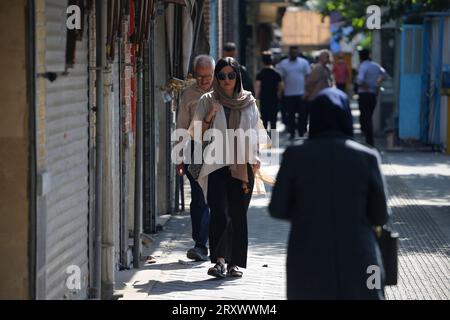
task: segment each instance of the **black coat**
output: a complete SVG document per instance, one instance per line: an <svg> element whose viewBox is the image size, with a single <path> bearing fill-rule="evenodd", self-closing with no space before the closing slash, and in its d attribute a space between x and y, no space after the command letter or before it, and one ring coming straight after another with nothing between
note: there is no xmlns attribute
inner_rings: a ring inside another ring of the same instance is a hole
<svg viewBox="0 0 450 320"><path fill-rule="evenodd" d="M291 221L287 263L287 288L288 299L384 299L383 283L380 290L368 290L367 281L373 272L368 273L367 268L373 264L381 268L381 279L384 279L381 257L372 226L385 224L388 219L385 186L383 178L380 172L379 155L376 151L347 138L339 133L327 133L286 149L274 189L269 209L271 215L276 218L287 219Z"/></svg>

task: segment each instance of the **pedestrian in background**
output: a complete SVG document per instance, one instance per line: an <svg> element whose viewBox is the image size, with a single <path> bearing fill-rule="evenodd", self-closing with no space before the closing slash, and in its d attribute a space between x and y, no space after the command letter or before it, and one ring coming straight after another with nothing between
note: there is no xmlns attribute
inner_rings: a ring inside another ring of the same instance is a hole
<svg viewBox="0 0 450 320"><path fill-rule="evenodd" d="M334 63L332 72L333 72L334 77L336 85L337 88L346 93L346 85L350 74L349 73L348 68L343 58L343 54L339 54L338 57L337 61Z"/></svg>
<svg viewBox="0 0 450 320"><path fill-rule="evenodd" d="M331 73L327 65L330 63L330 54L328 50L324 50L320 52L318 58L318 62L314 66L306 82L304 100L307 101L311 101L314 99L318 92L325 88L332 86L332 82Z"/></svg>
<svg viewBox="0 0 450 320"><path fill-rule="evenodd" d="M181 176L186 175L189 181L191 189L191 196L190 211L192 227L192 237L195 243L194 247L188 250L187 257L197 261L208 261L208 250L207 245L209 230L209 211L202 189L198 183L189 172L187 164L183 163L177 166L177 174ZM176 125L177 129L188 129L194 116L200 97L211 90L213 81L213 74L215 66L215 62L212 57L205 55L199 55L194 60L193 66L194 74L197 82L183 91L180 102ZM194 144L191 142L186 151L193 153Z"/></svg>
<svg viewBox="0 0 450 320"><path fill-rule="evenodd" d="M283 85L281 77L278 71L276 71L273 65L273 58L270 51L262 52L262 60L264 67L256 76L255 89L256 98L260 100L260 107L261 115L264 127L269 130L268 124L270 123L270 129L276 129L276 125L277 119L279 102L283 92Z"/></svg>
<svg viewBox="0 0 450 320"><path fill-rule="evenodd" d="M357 80L358 70L356 68L352 68L352 72L353 86L353 93L351 94L356 95L358 94L358 87Z"/></svg>
<svg viewBox="0 0 450 320"><path fill-rule="evenodd" d="M295 132L298 131L300 138L306 133L307 127L308 112L307 105L304 103L303 96L305 92L305 82L311 71L310 66L307 60L299 57L299 48L296 46L291 46L289 50L289 59L282 60L277 66L277 70L280 71L284 85L284 98L283 102L287 108L288 120L288 130L292 141L295 137Z"/></svg>
<svg viewBox="0 0 450 320"><path fill-rule="evenodd" d="M385 79L386 73L384 69L378 64L371 60L369 51L366 49L359 50L360 65L357 78L359 101L360 119L361 129L365 136L366 143L374 148L373 126L372 119L374 110L377 104L377 97L379 93L379 89L382 83Z"/></svg>
<svg viewBox="0 0 450 320"><path fill-rule="evenodd" d="M282 122L285 126L284 132L289 132L288 127L289 120L288 119L288 114L287 107L285 101L284 91L284 87L283 86L283 91L280 102L280 109L282 118ZM287 54L283 54L280 58L278 62L278 63L275 64L275 69L280 72L280 76L281 75L281 71L279 69L279 63L280 63L284 60L288 59L288 55Z"/></svg>
<svg viewBox="0 0 450 320"><path fill-rule="evenodd" d="M255 95L255 90L254 90L252 78L251 78L247 69L243 64L239 64L239 69L242 77L242 81L243 89L250 92L254 95ZM237 57L238 51L237 53L236 44L233 42L229 42L224 45L223 52L223 58L230 57L236 59L234 60L238 60Z"/></svg>
<svg viewBox="0 0 450 320"><path fill-rule="evenodd" d="M296 146L289 147L284 154L269 207L270 214L275 218L286 219L291 222L287 260L287 299L384 299L383 269L380 252L373 227L384 225L388 219L385 186L380 167L380 157L377 151L351 140L353 135L352 117L347 96L336 88L326 88L319 93L312 104L310 122L310 137ZM367 271L370 266L379 266L381 287L370 290L366 282L372 274Z"/></svg>
<svg viewBox="0 0 450 320"><path fill-rule="evenodd" d="M250 203L254 184L254 172L260 168L260 162L257 156L258 150L257 141L253 140L253 145L246 147L245 137L241 136L236 137L235 143L231 143L230 139L235 139L226 134L226 130L236 130L241 129L245 131L252 129L257 130L260 119L256 101L251 92L243 90L239 64L235 59L228 57L218 61L214 72L213 91L202 96L194 117L194 121L201 121L203 133L210 127L221 132L227 146L235 145L234 158L229 162L203 164L198 180L206 195L211 214L209 238L211 256L211 262L216 264L208 270L208 275L219 278L223 278L227 275L231 277L242 277L242 272L238 268L246 268L248 244L247 211ZM246 150L243 164L238 163L236 150L240 150L244 146ZM229 264L225 270L225 263Z"/></svg>

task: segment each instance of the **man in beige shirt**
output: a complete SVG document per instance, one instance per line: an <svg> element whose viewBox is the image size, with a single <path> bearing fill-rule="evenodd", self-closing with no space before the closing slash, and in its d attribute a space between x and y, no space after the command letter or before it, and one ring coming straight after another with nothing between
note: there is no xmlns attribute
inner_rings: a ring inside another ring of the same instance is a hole
<svg viewBox="0 0 450 320"><path fill-rule="evenodd" d="M305 89L305 100L312 101L321 90L328 87L332 87L332 82L331 73L327 66L330 62L330 54L328 50L323 50L320 54L318 63L314 66L309 77L306 82Z"/></svg>
<svg viewBox="0 0 450 320"><path fill-rule="evenodd" d="M206 203L202 189L198 183L187 170L188 166L184 163L177 166L177 174L181 176L186 175L189 180L191 188L191 199L190 210L192 226L192 237L195 243L194 248L188 250L187 257L197 261L208 261L208 249L206 245L208 240L209 232L209 209ZM185 89L182 94L176 124L177 129L188 129L194 116L200 97L212 89L213 77L215 63L214 59L206 55L199 55L194 60L194 73L197 83Z"/></svg>

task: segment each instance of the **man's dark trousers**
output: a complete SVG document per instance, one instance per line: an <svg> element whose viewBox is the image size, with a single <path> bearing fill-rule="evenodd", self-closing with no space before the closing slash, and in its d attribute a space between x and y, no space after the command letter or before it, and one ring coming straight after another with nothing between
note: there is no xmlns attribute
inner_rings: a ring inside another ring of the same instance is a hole
<svg viewBox="0 0 450 320"><path fill-rule="evenodd" d="M288 113L286 104L285 100L285 96L283 96L280 103L280 109L282 117L282 122L286 127L287 129L288 125Z"/></svg>
<svg viewBox="0 0 450 320"><path fill-rule="evenodd" d="M209 222L210 218L209 213L209 209L207 205L205 200L203 191L199 184L191 175L188 170L188 165L185 165L185 169L186 175L190 183L191 189L191 196L190 211L192 226L192 237L195 242L195 247L205 249L207 249L206 245L208 240L209 234Z"/></svg>
<svg viewBox="0 0 450 320"><path fill-rule="evenodd" d="M359 101L360 119L361 129L365 136L366 143L374 147L373 127L372 120L373 113L377 103L377 98L376 94L372 93L359 93Z"/></svg>
<svg viewBox="0 0 450 320"><path fill-rule="evenodd" d="M308 104L303 101L303 96L299 95L297 96L285 96L285 103L287 108L288 114L288 128L291 138L295 138L295 130L297 130L301 138L307 132L308 114ZM296 118L298 113L298 119Z"/></svg>
<svg viewBox="0 0 450 320"><path fill-rule="evenodd" d="M345 93L346 93L346 83L336 83L336 86L337 88Z"/></svg>

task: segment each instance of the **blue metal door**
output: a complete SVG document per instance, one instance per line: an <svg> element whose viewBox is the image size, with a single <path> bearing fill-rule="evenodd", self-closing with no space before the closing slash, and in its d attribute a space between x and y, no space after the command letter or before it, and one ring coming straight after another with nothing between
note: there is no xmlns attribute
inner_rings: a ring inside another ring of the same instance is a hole
<svg viewBox="0 0 450 320"><path fill-rule="evenodd" d="M421 108L422 86L422 79L421 81L423 58L423 39L424 29L422 25L404 25L402 32L401 62L400 79L399 119L399 136L403 139L415 139L419 140L421 135Z"/></svg>

